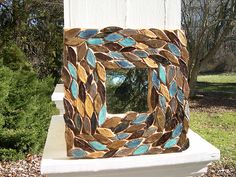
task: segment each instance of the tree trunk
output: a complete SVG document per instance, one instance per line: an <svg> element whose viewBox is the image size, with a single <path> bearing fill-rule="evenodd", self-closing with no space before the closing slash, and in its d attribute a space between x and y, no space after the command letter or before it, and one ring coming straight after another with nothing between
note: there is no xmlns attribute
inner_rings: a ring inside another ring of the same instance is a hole
<svg viewBox="0 0 236 177"><path fill-rule="evenodd" d="M196 92L196 89L195 89L197 81L197 77L199 73L201 64L200 62L197 62L194 66L190 74L188 75L190 75L189 80L190 94L190 98L195 96Z"/></svg>

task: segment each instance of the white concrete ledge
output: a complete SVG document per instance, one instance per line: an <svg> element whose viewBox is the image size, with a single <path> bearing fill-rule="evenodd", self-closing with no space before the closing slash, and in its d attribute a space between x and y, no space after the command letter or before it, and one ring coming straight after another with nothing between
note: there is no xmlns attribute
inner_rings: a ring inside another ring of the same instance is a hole
<svg viewBox="0 0 236 177"><path fill-rule="evenodd" d="M63 102L64 92L64 88L63 84L57 84L51 97L51 99L55 104L60 113L60 115L64 114L64 107Z"/></svg>
<svg viewBox="0 0 236 177"><path fill-rule="evenodd" d="M61 176L70 177L74 176L81 177L95 177L99 176L104 177L145 177L143 176L152 177L176 177L193 176L198 175L204 172L203 168L212 161L219 160L220 158L220 151L215 147L203 139L197 134L190 130L188 134L190 141L190 146L187 150L180 153L175 153L152 155L133 156L117 158L95 159L70 159L66 157L66 146L64 136L64 124L63 115L53 116L51 122L41 164L41 173L50 177L63 177Z"/></svg>

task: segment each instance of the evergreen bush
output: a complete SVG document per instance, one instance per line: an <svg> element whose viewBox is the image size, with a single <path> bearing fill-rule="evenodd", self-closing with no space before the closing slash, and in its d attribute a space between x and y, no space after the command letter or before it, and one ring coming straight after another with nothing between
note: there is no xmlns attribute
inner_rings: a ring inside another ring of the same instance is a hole
<svg viewBox="0 0 236 177"><path fill-rule="evenodd" d="M29 153L40 153L44 145L51 116L57 114L56 109L52 102L50 101L50 97L54 88L53 82L54 82L53 78L49 76L43 79L39 79L36 72L32 68L29 63L26 63L27 59L23 52L14 44L10 44L0 52L0 160L13 160L22 158Z"/></svg>

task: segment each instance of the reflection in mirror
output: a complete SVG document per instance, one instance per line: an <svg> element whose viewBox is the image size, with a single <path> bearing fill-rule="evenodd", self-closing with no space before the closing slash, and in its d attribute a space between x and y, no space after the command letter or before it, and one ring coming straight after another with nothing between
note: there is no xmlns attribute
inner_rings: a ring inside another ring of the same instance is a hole
<svg viewBox="0 0 236 177"><path fill-rule="evenodd" d="M145 112L147 112L148 108L147 103L148 81L148 70L146 69L134 69L130 70L107 70L106 73L106 87L107 91L106 92L106 96L107 100L106 100L108 112L109 113L115 114L120 113L124 113L128 111Z"/></svg>

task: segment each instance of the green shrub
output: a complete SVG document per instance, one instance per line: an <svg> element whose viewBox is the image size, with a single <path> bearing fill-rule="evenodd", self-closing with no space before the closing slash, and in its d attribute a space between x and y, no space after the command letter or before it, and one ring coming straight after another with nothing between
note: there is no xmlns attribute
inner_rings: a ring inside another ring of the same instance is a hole
<svg viewBox="0 0 236 177"><path fill-rule="evenodd" d="M57 113L54 105L50 100L50 96L52 93L54 86L53 84L54 80L49 76L43 79L38 79L37 74L27 62L25 62L26 58L23 52L15 45L10 45L12 46L4 48L0 56L0 63L3 63L0 67L0 159L8 160L12 160L20 158L25 154L30 153L37 153L41 151L44 145L51 116Z"/></svg>

